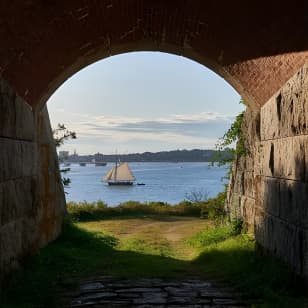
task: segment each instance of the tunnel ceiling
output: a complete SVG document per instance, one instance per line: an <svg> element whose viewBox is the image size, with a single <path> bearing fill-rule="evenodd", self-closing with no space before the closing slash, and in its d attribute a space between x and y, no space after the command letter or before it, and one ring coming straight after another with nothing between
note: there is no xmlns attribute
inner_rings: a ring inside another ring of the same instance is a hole
<svg viewBox="0 0 308 308"><path fill-rule="evenodd" d="M308 38L307 32L308 28L307 9L303 2L295 1L289 3L264 1L215 1L193 0L65 0L2 0L0 4L0 73L30 105L43 104L59 85L84 66L111 55L132 51L164 51L188 57L212 69L226 79L242 95L251 103L261 107L307 60Z"/></svg>

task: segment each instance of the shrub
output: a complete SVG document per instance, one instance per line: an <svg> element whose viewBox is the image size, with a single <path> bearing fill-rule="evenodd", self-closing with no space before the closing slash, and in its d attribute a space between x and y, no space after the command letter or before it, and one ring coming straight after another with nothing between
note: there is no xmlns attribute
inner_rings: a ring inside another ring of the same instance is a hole
<svg viewBox="0 0 308 308"><path fill-rule="evenodd" d="M231 235L238 235L242 233L243 225L243 219L241 218L236 218L231 221Z"/></svg>
<svg viewBox="0 0 308 308"><path fill-rule="evenodd" d="M201 208L201 218L208 219L212 219L216 220L219 219L223 219L223 218L225 214L224 206L225 202L226 194L225 192L221 192L216 196L218 197L208 199L205 203L204 201Z"/></svg>
<svg viewBox="0 0 308 308"><path fill-rule="evenodd" d="M224 215L224 207L225 193L219 193L216 198L212 198L205 201L193 202L185 200L173 205L163 202L147 202L143 203L138 201L128 201L120 204L114 207L108 207L108 205L101 200L94 202L69 202L67 205L69 215L75 220L80 221L87 221L107 218L111 216L140 215L164 215L187 216L206 218L218 220L222 220Z"/></svg>

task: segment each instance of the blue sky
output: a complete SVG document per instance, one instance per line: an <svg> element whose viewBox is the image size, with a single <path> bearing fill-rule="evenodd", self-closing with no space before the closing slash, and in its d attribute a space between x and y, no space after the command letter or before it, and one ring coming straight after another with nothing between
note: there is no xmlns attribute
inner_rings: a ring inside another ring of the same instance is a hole
<svg viewBox="0 0 308 308"><path fill-rule="evenodd" d="M204 149L213 148L218 138L222 136L234 118L244 108L239 103L240 97L236 91L226 82L222 78L203 66L186 58L158 52L134 52L111 57L90 65L73 76L62 85L48 101L48 108L53 128L59 123L64 123L68 129L76 131L77 139L66 143L61 149L72 151L76 149L79 154L90 154L98 151L105 154L153 151L200 148Z"/></svg>

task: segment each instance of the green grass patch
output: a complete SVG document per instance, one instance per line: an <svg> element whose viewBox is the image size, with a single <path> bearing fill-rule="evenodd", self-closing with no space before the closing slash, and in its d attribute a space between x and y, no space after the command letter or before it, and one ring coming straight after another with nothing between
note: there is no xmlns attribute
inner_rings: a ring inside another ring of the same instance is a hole
<svg viewBox="0 0 308 308"><path fill-rule="evenodd" d="M66 285L91 272L94 272L101 263L104 257L111 253L117 241L114 237L101 233L91 233L77 227L68 221L66 221L60 238L49 246L41 250L39 255L28 258L22 265L22 270L18 271L12 275L7 284L5 292L1 293L1 307L56 307L54 295L57 286Z"/></svg>
<svg viewBox="0 0 308 308"><path fill-rule="evenodd" d="M6 288L0 295L1 308L7 308L62 307L57 300L57 289L67 290L74 289L81 278L96 275L111 275L115 277L131 278L156 277L181 279L194 276L228 281L247 295L261 300L264 307L308 307L300 281L290 272L286 266L276 259L256 253L255 242L250 236L245 234L234 236L234 225L226 226L217 226L213 223L206 223L202 220L171 217L167 220L165 215L163 219L137 218L115 219L93 222L65 223L62 235L54 242L42 250L39 255L32 257L25 261L20 271L16 271L8 282ZM176 221L180 230L181 240L168 240L164 235L174 228ZM205 230L192 234L192 224L199 223L199 230L205 226ZM181 255L183 250L187 250L189 258L183 259ZM142 224L147 224L147 228L143 228Z"/></svg>
<svg viewBox="0 0 308 308"><path fill-rule="evenodd" d="M142 254L153 255L164 256L168 257L171 256L172 252L169 241L165 240L155 240L155 239L150 241L145 239L139 238L130 238L125 241L120 245L120 249L122 250L131 251L137 252Z"/></svg>
<svg viewBox="0 0 308 308"><path fill-rule="evenodd" d="M193 247L197 248L201 248L203 247L214 243L218 243L225 240L226 239L231 236L232 231L232 227L230 226L221 225L221 226L214 227L206 226L206 228L202 231L197 233L190 238L186 240L187 243Z"/></svg>
<svg viewBox="0 0 308 308"><path fill-rule="evenodd" d="M225 193L219 193L217 197L202 201L192 202L186 200L173 205L163 202L148 202L128 201L114 207L110 207L102 201L92 202L69 202L67 205L69 215L76 221L93 221L103 219L107 219L111 217L131 216L136 217L146 215L156 215L200 217L214 219L220 217L224 214L224 205Z"/></svg>
<svg viewBox="0 0 308 308"><path fill-rule="evenodd" d="M307 300L304 295L305 293L303 281L294 275L285 264L273 257L256 253L255 242L251 236L246 234L231 236L223 240L220 239L229 232L220 226L217 231L210 231L209 234L203 233L193 237L190 242L200 248L200 256L193 262L196 267L202 268L202 272L214 279L219 279L229 281L237 288L243 292L249 297L258 299L263 303L259 306L266 307L308 307Z"/></svg>

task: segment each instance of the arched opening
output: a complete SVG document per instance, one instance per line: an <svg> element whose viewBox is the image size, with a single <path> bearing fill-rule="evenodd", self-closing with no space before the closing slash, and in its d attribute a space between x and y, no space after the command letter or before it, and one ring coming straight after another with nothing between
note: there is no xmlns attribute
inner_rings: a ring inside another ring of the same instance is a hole
<svg viewBox="0 0 308 308"><path fill-rule="evenodd" d="M208 69L188 59L165 53L138 52L116 56L94 63L71 78L50 98L48 105L52 126L56 127L57 123L65 123L67 127L77 133L78 139L61 147L59 151L70 151L70 158L66 161L71 163L69 176L72 182L67 191L66 200L78 202L102 200L114 206L126 201L179 203L193 192L212 198L225 188L221 180L227 171L223 168L212 168L209 173L209 167L218 139L223 136L239 112L245 108L239 104L240 97L224 80ZM103 177L114 163L115 152L120 160L128 162L136 178L136 184L141 183L146 185L122 188L102 185ZM108 165L103 168L91 168L97 152L103 153ZM150 157L144 152L161 152ZM85 162L87 167L80 169L79 162ZM174 153L164 154L167 150ZM90 181L90 173L94 179Z"/></svg>

